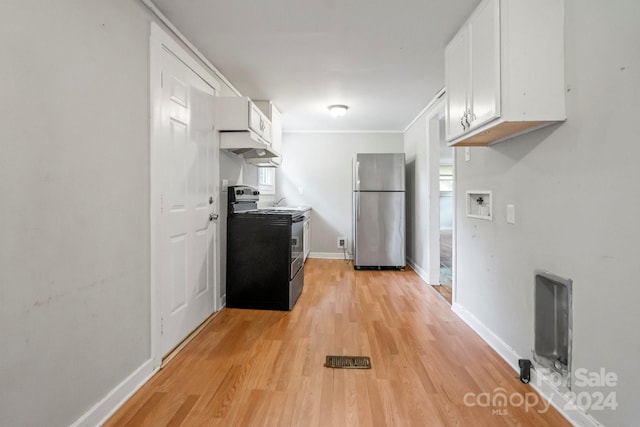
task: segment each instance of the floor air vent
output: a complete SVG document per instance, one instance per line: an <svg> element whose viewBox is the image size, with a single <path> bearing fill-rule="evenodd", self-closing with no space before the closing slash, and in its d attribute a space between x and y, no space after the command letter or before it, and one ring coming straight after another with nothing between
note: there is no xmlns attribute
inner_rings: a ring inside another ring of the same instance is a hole
<svg viewBox="0 0 640 427"><path fill-rule="evenodd" d="M352 369L371 369L371 365L370 358L365 356L343 356L327 355L326 358L325 367L333 368Z"/></svg>

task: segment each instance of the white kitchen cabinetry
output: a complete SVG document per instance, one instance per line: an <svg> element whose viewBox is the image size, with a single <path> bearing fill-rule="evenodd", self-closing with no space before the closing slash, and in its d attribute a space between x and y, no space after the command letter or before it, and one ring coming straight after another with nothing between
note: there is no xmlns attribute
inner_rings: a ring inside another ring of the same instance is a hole
<svg viewBox="0 0 640 427"><path fill-rule="evenodd" d="M447 91L449 95L447 107L448 112L447 131L449 141L499 116L500 112L500 71L499 54L500 50L499 13L499 0L483 2L470 18L467 23L450 43L445 52L446 82Z"/></svg>
<svg viewBox="0 0 640 427"><path fill-rule="evenodd" d="M467 103L468 99L469 79L469 75L468 34L467 27L464 27L451 41L448 45L445 51L445 65L446 75L445 79L446 91L446 135L448 141L455 139L464 133L466 129L464 122L468 109Z"/></svg>
<svg viewBox="0 0 640 427"><path fill-rule="evenodd" d="M304 260L306 261L310 252L310 225L311 221L310 218L307 218L304 223L303 228L303 240Z"/></svg>
<svg viewBox="0 0 640 427"><path fill-rule="evenodd" d="M270 121L262 111L247 97L216 97L217 106L218 128L220 132L220 148L248 157L276 157L281 154L272 149L272 126Z"/></svg>
<svg viewBox="0 0 640 427"><path fill-rule="evenodd" d="M223 131L246 131L250 130L254 132L264 140L270 143L271 139L271 125L268 118L260 110L248 97L217 97L218 107L218 130Z"/></svg>
<svg viewBox="0 0 640 427"><path fill-rule="evenodd" d="M447 97L446 116L446 136L450 146L488 145L566 119L564 87L564 0L539 0L532 2L513 0L485 0L476 9L464 25L447 46L445 52L445 76Z"/></svg>
<svg viewBox="0 0 640 427"><path fill-rule="evenodd" d="M245 155L247 162L260 167L279 167L281 163L282 137L282 121L280 112L272 102L268 101L254 101L256 106L263 112L270 121L271 125L271 148L273 152L280 154L276 157L271 157L267 158L261 157L249 157Z"/></svg>
<svg viewBox="0 0 640 427"><path fill-rule="evenodd" d="M267 141L271 141L272 136L271 131L271 125L268 119L259 109L254 103L250 103L251 111L249 115L249 128L253 130L257 133Z"/></svg>

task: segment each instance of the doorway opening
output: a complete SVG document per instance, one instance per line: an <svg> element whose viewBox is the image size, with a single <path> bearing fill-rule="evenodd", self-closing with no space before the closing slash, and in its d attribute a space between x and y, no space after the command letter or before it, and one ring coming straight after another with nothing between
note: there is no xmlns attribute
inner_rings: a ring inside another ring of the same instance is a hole
<svg viewBox="0 0 640 427"><path fill-rule="evenodd" d="M439 279L438 283L433 285L434 289L439 292L449 304L452 304L453 296L453 249L454 201L454 150L447 145L445 137L445 121L444 114L440 114L438 122L439 128L438 136L439 134L438 179L439 201L438 205L439 211L439 224L438 229L439 245L438 249Z"/></svg>
<svg viewBox="0 0 640 427"><path fill-rule="evenodd" d="M439 235L440 239L439 264L440 268L438 290L441 295L451 304L452 302L452 270L453 248L453 166L449 164L440 164L440 174L439 187L440 193L439 198L440 212Z"/></svg>

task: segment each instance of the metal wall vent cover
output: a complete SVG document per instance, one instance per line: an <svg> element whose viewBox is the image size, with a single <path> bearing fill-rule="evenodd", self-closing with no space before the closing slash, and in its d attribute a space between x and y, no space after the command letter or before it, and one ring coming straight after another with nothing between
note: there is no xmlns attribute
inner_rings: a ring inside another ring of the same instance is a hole
<svg viewBox="0 0 640 427"><path fill-rule="evenodd" d="M561 375L568 388L571 389L572 353L572 279L562 278L548 272L537 270L535 276L534 352L534 360L539 364L556 372Z"/></svg>
<svg viewBox="0 0 640 427"><path fill-rule="evenodd" d="M326 358L325 367L333 368L354 369L371 369L371 365L370 358L365 356L345 356L327 355Z"/></svg>

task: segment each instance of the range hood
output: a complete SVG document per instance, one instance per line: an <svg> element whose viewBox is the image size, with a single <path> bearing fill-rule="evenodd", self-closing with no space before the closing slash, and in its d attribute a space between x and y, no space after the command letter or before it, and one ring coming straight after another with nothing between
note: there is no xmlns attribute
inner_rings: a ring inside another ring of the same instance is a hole
<svg viewBox="0 0 640 427"><path fill-rule="evenodd" d="M247 163L251 164L258 167L271 167L275 168L280 167L281 163L281 157L262 157L258 158L246 158Z"/></svg>
<svg viewBox="0 0 640 427"><path fill-rule="evenodd" d="M262 159L267 158L278 157L280 154L274 151L270 143L266 141L252 130L244 130L242 131L230 131L220 132L220 149L232 152L239 155L243 155L245 159L254 158Z"/></svg>

